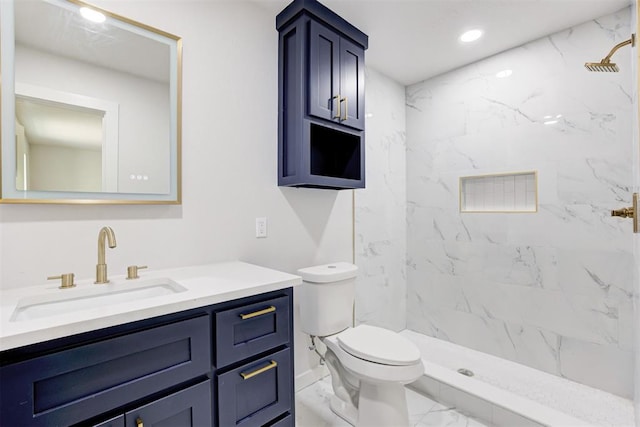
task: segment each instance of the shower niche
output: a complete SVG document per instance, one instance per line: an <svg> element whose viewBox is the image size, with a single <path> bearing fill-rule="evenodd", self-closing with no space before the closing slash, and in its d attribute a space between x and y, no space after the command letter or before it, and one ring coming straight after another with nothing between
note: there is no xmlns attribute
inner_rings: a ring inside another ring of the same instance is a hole
<svg viewBox="0 0 640 427"><path fill-rule="evenodd" d="M331 189L344 189L365 188L364 126L364 52L368 44L368 36L315 0L295 0L277 16L276 21L279 37L278 186L286 186Z"/></svg>
<svg viewBox="0 0 640 427"><path fill-rule="evenodd" d="M496 174L460 177L460 212L465 213L493 212L532 213L537 212L538 198L538 180L536 171L527 171L523 172L505 173Z"/></svg>

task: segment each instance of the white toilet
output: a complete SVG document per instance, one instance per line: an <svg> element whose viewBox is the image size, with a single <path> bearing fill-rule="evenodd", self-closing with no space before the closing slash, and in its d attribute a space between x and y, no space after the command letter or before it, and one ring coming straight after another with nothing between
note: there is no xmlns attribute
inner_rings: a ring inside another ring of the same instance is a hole
<svg viewBox="0 0 640 427"><path fill-rule="evenodd" d="M376 426L395 427L409 426L408 413L404 385L416 380L425 372L419 350L411 341L392 331L377 327L365 325L352 327L353 306L355 295L355 280L358 266L342 262L300 269L297 273L304 279L299 294L302 331L312 336L319 337L327 348L325 359L331 375L334 394L331 398L331 410L356 427L372 427Z"/></svg>

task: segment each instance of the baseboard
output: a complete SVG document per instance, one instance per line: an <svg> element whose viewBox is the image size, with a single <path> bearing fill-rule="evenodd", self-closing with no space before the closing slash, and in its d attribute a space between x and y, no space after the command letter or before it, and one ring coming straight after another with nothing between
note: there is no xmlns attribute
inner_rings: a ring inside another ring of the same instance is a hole
<svg viewBox="0 0 640 427"><path fill-rule="evenodd" d="M329 374L327 367L324 365L319 365L315 367L295 376L295 391L297 392L303 389L320 380Z"/></svg>

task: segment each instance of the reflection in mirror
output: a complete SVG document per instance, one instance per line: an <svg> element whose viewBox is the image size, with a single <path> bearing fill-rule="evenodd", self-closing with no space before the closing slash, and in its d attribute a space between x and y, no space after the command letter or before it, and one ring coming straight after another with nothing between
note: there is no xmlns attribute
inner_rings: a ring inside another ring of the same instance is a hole
<svg viewBox="0 0 640 427"><path fill-rule="evenodd" d="M102 123L104 112L72 107L65 104L47 104L38 99L33 100L16 96L16 135L17 171L16 184L18 190L69 191L82 191L95 192L102 191L102 168L101 164L102 130Z"/></svg>
<svg viewBox="0 0 640 427"><path fill-rule="evenodd" d="M118 105L112 102L74 95L62 92L20 83L16 83L16 189L24 190L84 192L117 191Z"/></svg>
<svg viewBox="0 0 640 427"><path fill-rule="evenodd" d="M98 9L102 22L88 21L80 12L82 2L62 0L0 1L2 74L14 79L2 79L2 202L65 199L129 202L179 203L180 95L180 38ZM15 32L9 25L15 16ZM5 143L15 139L15 144Z"/></svg>

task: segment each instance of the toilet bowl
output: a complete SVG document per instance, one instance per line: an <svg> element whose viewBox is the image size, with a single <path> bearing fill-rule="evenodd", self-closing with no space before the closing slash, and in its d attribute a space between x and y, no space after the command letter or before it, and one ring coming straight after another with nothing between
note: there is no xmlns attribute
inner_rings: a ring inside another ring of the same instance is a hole
<svg viewBox="0 0 640 427"><path fill-rule="evenodd" d="M328 349L324 357L330 372L334 393L331 397L331 409L338 415L356 427L409 427L409 422L404 385L416 380L425 372L418 348L406 338L392 331L368 325L351 326L352 312L355 295L355 278L358 270L355 265L343 262L323 265L297 270L303 280L299 295L302 331L314 337L319 337Z"/></svg>
<svg viewBox="0 0 640 427"><path fill-rule="evenodd" d="M348 400L343 394L337 393L331 399L331 410L354 426L394 426L409 426L408 413L404 385L415 381L423 374L424 370L419 351L413 343L396 333L382 328L365 325L359 325L332 336L321 338L328 350L335 358L326 358L332 377L332 381L335 392L337 383L339 387L351 388Z"/></svg>

